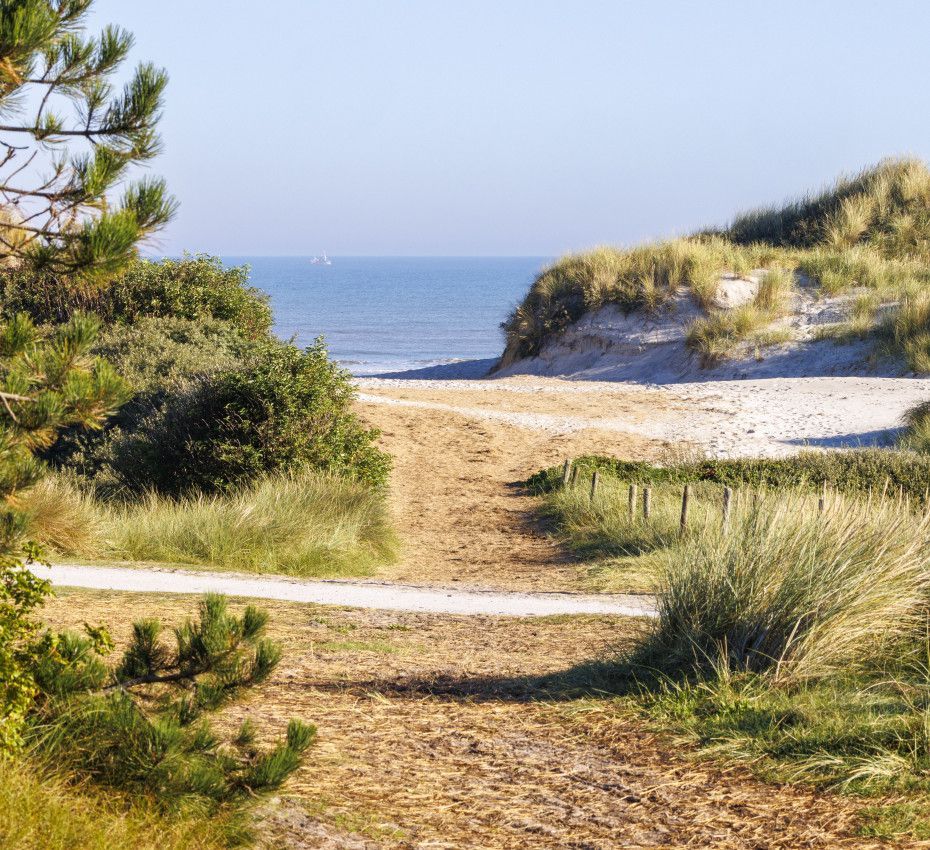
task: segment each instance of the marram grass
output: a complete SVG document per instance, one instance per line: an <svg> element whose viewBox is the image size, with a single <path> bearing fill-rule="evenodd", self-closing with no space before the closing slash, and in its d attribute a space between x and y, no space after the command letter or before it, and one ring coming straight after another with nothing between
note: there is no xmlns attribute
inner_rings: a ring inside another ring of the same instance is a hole
<svg viewBox="0 0 930 850"><path fill-rule="evenodd" d="M879 799L862 822L863 834L886 838L930 838L930 609L930 518L911 501L891 490L843 494L829 490L821 513L818 493L810 488L737 488L727 526L722 525L722 485L691 480L691 513L683 536L679 524L683 482L669 478L652 483L652 517L646 523L639 498L630 517L627 482L602 471L601 484L592 502L589 480L547 492L544 505L563 537L578 553L620 560L626 573L647 572L659 599L659 618L644 625L640 639L599 665L590 686L625 693L625 704L641 712L662 732L693 743L702 757L748 766L765 779L879 796L896 795L892 806ZM641 490L648 469L630 469Z"/></svg>
<svg viewBox="0 0 930 850"><path fill-rule="evenodd" d="M383 492L349 480L310 472L297 475L270 477L229 495L197 496L174 500L152 494L137 502L120 505L98 504L66 481L51 479L20 497L32 520L31 533L38 541L61 555L87 558L185 564L253 572L281 573L299 576L357 576L370 574L378 563L389 561L395 554L396 542ZM44 508L54 501L56 513Z"/></svg>
<svg viewBox="0 0 930 850"><path fill-rule="evenodd" d="M723 659L731 670L768 671L777 680L815 679L892 660L920 629L925 616L930 580L930 514L915 515L900 500L848 498L832 492L822 513L816 495L783 490L761 495L742 493L726 527L719 519L696 524L666 554L659 596L659 614L654 631L633 660L666 670L698 669Z"/></svg>

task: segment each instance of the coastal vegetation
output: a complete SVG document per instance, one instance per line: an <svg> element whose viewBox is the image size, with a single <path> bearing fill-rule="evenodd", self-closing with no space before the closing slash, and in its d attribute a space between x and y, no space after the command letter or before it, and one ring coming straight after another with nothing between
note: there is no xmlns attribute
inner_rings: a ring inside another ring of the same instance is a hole
<svg viewBox="0 0 930 850"><path fill-rule="evenodd" d="M156 157L166 73L152 65L139 65L121 92L112 85L132 45L132 35L115 26L89 37L84 29L93 0L17 0L0 8L0 100L14 144L3 142L0 230L0 766L0 842L6 847L229 846L250 841L250 810L299 767L316 731L296 717L277 743L251 722L232 735L215 732L206 718L269 678L281 658L281 648L265 636L268 614L250 605L235 614L220 596L202 599L196 618L177 624L168 642L158 617L138 620L122 654L110 662L113 641L106 626L85 623L83 633L44 628L41 611L52 589L29 569L53 553L169 561L316 575L361 574L392 554L394 542L384 502L389 459L376 445L378 435L355 417L350 376L330 361L322 341L304 351L274 338L268 298L249 286L247 267L227 269L217 258L196 255L156 262L139 259L139 245L171 219L177 204L159 179L131 180L132 169Z"/></svg>
<svg viewBox="0 0 930 850"><path fill-rule="evenodd" d="M702 756L750 767L764 778L898 800L894 806L877 805L870 818L872 834L930 835L925 734L927 698L927 601L930 584L926 457L909 452L870 450L805 454L789 460L693 461L662 466L594 457L577 460L578 475L564 485L562 468L543 471L529 482L542 497L541 510L565 544L590 565L600 588L655 592L659 617L612 660L592 666L590 686L622 695L620 704L648 718L657 728L695 744ZM689 487L688 518L682 523L683 487ZM650 515L644 516L642 492L649 487ZM600 479L592 496L591 476L596 470Z"/></svg>
<svg viewBox="0 0 930 850"><path fill-rule="evenodd" d="M886 160L819 193L784 205L741 214L728 228L708 230L683 238L630 249L604 248L562 258L541 273L504 326L507 341L502 366L539 353L544 345L586 314L611 304L626 312L675 312L685 298L705 314L694 319L686 333L686 345L709 364L740 350L788 341L792 335L778 320L793 310L793 298L802 290L814 298L844 297L846 319L822 330L821 338L873 338L878 353L901 358L915 372L930 372L930 288L930 172L922 162L912 159ZM749 302L731 307L718 302L719 284L726 275L758 281L758 291Z"/></svg>
<svg viewBox="0 0 930 850"><path fill-rule="evenodd" d="M135 500L104 501L96 498L70 476L48 476L16 499L26 523L25 534L55 556L96 560L129 560L305 576L359 576L371 574L375 566L394 558L396 542L383 492L360 482L321 472L307 471L262 478L228 492L170 497L151 491Z"/></svg>

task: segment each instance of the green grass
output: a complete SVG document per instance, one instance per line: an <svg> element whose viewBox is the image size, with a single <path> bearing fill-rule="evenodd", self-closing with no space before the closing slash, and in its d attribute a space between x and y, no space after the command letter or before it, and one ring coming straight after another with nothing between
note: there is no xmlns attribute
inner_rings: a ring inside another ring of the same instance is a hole
<svg viewBox="0 0 930 850"><path fill-rule="evenodd" d="M925 503L930 482L930 457L913 451L875 448L831 451L803 451L789 458L719 459L697 459L660 465L601 456L583 456L574 460L580 480L589 480L595 469L603 475L627 484L631 482L639 485L668 483L678 485L678 496L682 484L700 482L734 487L769 488L800 487L819 490L826 481L831 488L847 494L900 494L916 502ZM555 466L536 473L524 483L533 493L550 495L561 489L562 466ZM619 496L621 506L626 496L622 492Z"/></svg>
<svg viewBox="0 0 930 850"><path fill-rule="evenodd" d="M561 258L540 273L525 298L505 323L506 345L501 366L538 354L545 343L588 312L612 303L626 311L672 308L676 294L689 293L706 314L691 327L687 343L708 364L732 353L742 341L761 346L784 340L784 334L769 337L770 324L789 309L784 285L762 293L754 302L728 311L715 307L718 279L726 272L744 276L757 268L774 270L773 280L801 274L825 297L868 289L870 310L858 305L852 309L852 329L861 339L874 333L883 337L881 353L904 359L913 371L930 372L930 333L925 314L910 315L899 304L919 302L930 289L930 170L919 160L888 160L851 178L844 178L818 195L737 216L729 228L710 230L684 238L628 249L602 248ZM906 313L895 327L898 309ZM877 316L879 305L891 316Z"/></svg>
<svg viewBox="0 0 930 850"><path fill-rule="evenodd" d="M911 450L925 455L930 453L930 401L925 401L910 409L905 416L905 429L899 440L899 444L902 448Z"/></svg>
<svg viewBox="0 0 930 850"><path fill-rule="evenodd" d="M107 799L79 788L70 787L53 773L21 760L0 760L0 845L6 850L111 850L116 847L137 850L208 850L225 846L225 836L208 820L196 817L168 816L151 811L140 805L126 806L113 794Z"/></svg>
<svg viewBox="0 0 930 850"><path fill-rule="evenodd" d="M803 491L781 490L735 498L729 525L724 526L718 513L697 517L685 535L666 548L660 581L659 616L654 631L631 659L631 664L669 671L704 670L722 664L735 671L768 672L774 682L817 679L897 658L902 646L919 630L930 580L930 516L917 517L895 499L867 499L830 494L824 512L819 512L817 496Z"/></svg>
<svg viewBox="0 0 930 850"><path fill-rule="evenodd" d="M31 536L61 555L106 560L125 560L194 565L251 572L281 573L299 576L369 575L377 564L394 558L396 543L383 492L359 483L320 474L269 477L234 494L173 499L154 495L121 506L96 503L67 480L51 479L20 497L31 519Z"/></svg>
<svg viewBox="0 0 930 850"><path fill-rule="evenodd" d="M326 641L315 644L316 649L332 652L363 652L379 654L396 654L400 651L398 647L386 641L353 641L346 640L342 641Z"/></svg>
<svg viewBox="0 0 930 850"><path fill-rule="evenodd" d="M607 711L642 713L657 730L695 746L700 757L746 766L769 781L802 784L876 798L863 814L860 831L865 837L930 837L930 637L927 600L930 589L930 516L880 482L893 472L913 483L928 480L925 458L909 452L871 450L828 454L810 453L789 461L697 461L661 467L590 457L577 462L585 473L574 486L561 487L559 468L534 476L542 507L567 545L604 573L600 580L615 590L639 589L644 584L658 593L659 615L634 642L606 660L575 671L592 691L620 694ZM645 522L640 499L631 519L628 504L629 481L652 486L652 518ZM823 513L817 505L823 474L832 471L847 485L846 493L829 490ZM682 484L691 482L691 507L686 534L679 530ZM722 483L739 483L726 527L722 521ZM592 502L588 474L597 466L602 482Z"/></svg>
<svg viewBox="0 0 930 850"><path fill-rule="evenodd" d="M928 239L930 231L930 173L921 161L914 159L889 159L850 177L843 177L821 192L779 206L756 209L739 215L722 234L735 243L749 245L761 242L782 247L805 248L824 246L841 249L864 243L875 246L882 255L888 257L911 256L926 260L930 257Z"/></svg>

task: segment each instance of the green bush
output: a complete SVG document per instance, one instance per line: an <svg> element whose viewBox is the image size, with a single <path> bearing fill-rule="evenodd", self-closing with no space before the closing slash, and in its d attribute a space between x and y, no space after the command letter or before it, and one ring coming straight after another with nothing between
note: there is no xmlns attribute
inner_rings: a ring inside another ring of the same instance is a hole
<svg viewBox="0 0 930 850"><path fill-rule="evenodd" d="M177 318L193 320L212 319L229 323L249 339L258 339L267 335L271 327L272 319L267 297L258 290L248 286L248 266L225 269L220 258L203 255L193 256L186 255L182 260L138 261L104 290L101 313L106 317L131 323L143 317Z"/></svg>
<svg viewBox="0 0 930 850"><path fill-rule="evenodd" d="M303 351L292 345L270 341L256 347L240 366L192 381L167 397L163 406L113 446L112 471L120 486L128 492L140 493L152 489L168 494L227 492L271 473L316 469L378 486L384 484L390 467L389 458L374 445L379 433L363 426L351 409L354 393L349 374L330 361L322 341Z"/></svg>
<svg viewBox="0 0 930 850"><path fill-rule="evenodd" d="M181 383L194 375L209 375L239 364L253 344L246 340L235 326L227 322L211 318L194 319L171 317L143 317L131 326L114 326L101 333L94 349L96 355L112 363L137 394L149 394L162 392Z"/></svg>
<svg viewBox="0 0 930 850"><path fill-rule="evenodd" d="M115 324L101 334L93 352L111 364L133 389L133 397L107 420L103 428L92 431L74 428L64 429L53 446L43 453L43 457L57 467L72 471L105 487L116 446L157 411L194 376L207 376L239 364L253 343L249 342L230 324L212 319L141 318L133 325Z"/></svg>
<svg viewBox="0 0 930 850"><path fill-rule="evenodd" d="M591 475L595 469L628 482L641 484L666 482L675 483L710 482L733 487L776 488L791 487L820 487L825 481L834 489L848 493L901 493L913 500L925 503L930 482L930 457L910 451L870 448L825 452L803 451L789 458L715 459L665 466L598 456L583 456L574 462L580 474ZM562 467L553 467L535 474L524 483L535 493L547 493L561 486Z"/></svg>
<svg viewBox="0 0 930 850"><path fill-rule="evenodd" d="M257 339L269 334L272 322L267 296L248 285L248 266L225 269L219 257L185 255L181 260L135 261L121 276L102 284L94 285L53 277L39 277L19 271L7 272L0 280L0 303L6 316L24 311L39 323L61 323L77 313L92 313L108 323L134 323L146 317L197 320L210 319L227 323L248 339Z"/></svg>

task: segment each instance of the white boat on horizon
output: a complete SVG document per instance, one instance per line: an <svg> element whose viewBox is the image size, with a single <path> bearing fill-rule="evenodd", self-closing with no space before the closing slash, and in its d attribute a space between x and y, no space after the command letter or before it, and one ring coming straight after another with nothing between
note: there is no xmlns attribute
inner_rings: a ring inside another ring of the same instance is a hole
<svg viewBox="0 0 930 850"><path fill-rule="evenodd" d="M332 261L328 257L325 251L324 251L321 256L314 256L312 260L311 259L311 264L320 265L332 265Z"/></svg>

